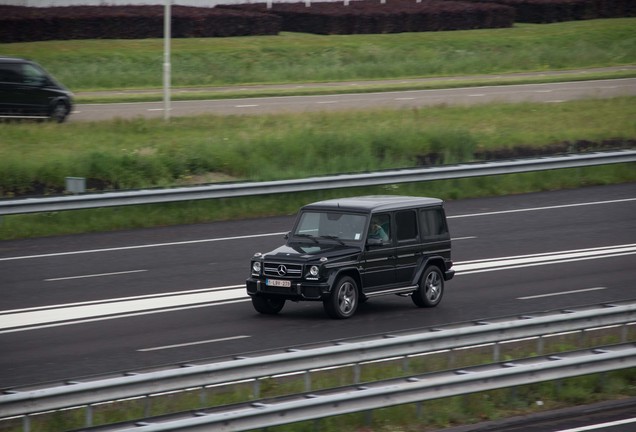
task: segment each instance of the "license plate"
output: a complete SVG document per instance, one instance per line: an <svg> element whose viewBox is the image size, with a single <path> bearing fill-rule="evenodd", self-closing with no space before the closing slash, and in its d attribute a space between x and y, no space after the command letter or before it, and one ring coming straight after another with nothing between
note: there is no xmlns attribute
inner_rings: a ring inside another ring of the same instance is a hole
<svg viewBox="0 0 636 432"><path fill-rule="evenodd" d="M290 288L291 286L291 281L287 280L267 279L266 281L266 285L271 286L281 287L285 287Z"/></svg>

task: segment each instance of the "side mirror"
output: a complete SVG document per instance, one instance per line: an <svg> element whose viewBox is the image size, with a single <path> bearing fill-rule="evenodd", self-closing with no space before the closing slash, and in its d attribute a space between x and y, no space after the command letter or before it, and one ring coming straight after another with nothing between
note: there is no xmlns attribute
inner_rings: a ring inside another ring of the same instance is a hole
<svg viewBox="0 0 636 432"><path fill-rule="evenodd" d="M287 240L289 239L290 233L291 232L288 232L284 234L284 239Z"/></svg>

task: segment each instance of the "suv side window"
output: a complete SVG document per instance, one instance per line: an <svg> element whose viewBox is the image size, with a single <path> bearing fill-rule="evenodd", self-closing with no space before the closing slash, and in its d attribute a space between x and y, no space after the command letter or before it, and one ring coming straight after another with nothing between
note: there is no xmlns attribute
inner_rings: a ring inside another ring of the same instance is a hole
<svg viewBox="0 0 636 432"><path fill-rule="evenodd" d="M368 238L371 239L377 239L385 241L390 241L392 237L392 232L389 214L373 214L371 220L369 227Z"/></svg>
<svg viewBox="0 0 636 432"><path fill-rule="evenodd" d="M414 240L418 237L418 233L416 216L416 212L411 210L406 211L400 211L395 214L397 229L397 239L399 242L403 241Z"/></svg>
<svg viewBox="0 0 636 432"><path fill-rule="evenodd" d="M448 238L448 231L442 208L435 208L433 209L424 209L420 211L420 224L422 231L422 237L424 241L431 241L440 240Z"/></svg>

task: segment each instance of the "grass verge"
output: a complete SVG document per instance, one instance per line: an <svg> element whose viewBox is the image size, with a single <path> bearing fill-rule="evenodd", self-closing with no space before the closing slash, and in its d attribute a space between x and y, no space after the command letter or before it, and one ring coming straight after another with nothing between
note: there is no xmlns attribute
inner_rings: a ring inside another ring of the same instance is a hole
<svg viewBox="0 0 636 432"><path fill-rule="evenodd" d="M480 150L514 149L516 145L542 149L557 142L630 140L636 137L636 98L627 97L607 100L586 100L555 104L493 104L476 108L443 106L424 109L392 111L370 111L249 117L221 117L207 116L175 119L169 126L160 120L139 119L62 125L48 124L0 124L0 189L4 198L32 193L50 193L63 189L65 176L86 177L90 186L100 190L179 186L218 181L261 181L410 167L423 163L433 154L440 163L470 162ZM125 229L294 213L300 205L312 200L345 195L391 193L438 196L445 199L507 194L636 181L634 164L414 184L390 185L381 187L260 197L11 216L4 217L0 226L0 239Z"/></svg>
<svg viewBox="0 0 636 432"><path fill-rule="evenodd" d="M316 35L296 33L282 33L277 36L172 39L172 83L174 87L371 80L419 77L451 76L574 69L631 64L636 63L636 18L589 20L550 24L516 24L513 28L460 31L364 35ZM82 40L0 44L0 52L6 55L32 58L48 69L62 82L74 91L137 88L162 88L163 41L159 39L138 40Z"/></svg>

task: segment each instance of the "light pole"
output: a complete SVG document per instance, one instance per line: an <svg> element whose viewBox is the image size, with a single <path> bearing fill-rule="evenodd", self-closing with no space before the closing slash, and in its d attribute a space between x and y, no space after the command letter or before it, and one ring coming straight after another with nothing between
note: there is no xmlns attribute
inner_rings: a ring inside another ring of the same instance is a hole
<svg viewBox="0 0 636 432"><path fill-rule="evenodd" d="M170 116L170 94L171 72L170 54L171 34L171 4L172 0L165 0L164 21L164 57L163 70L164 114L164 120L169 122Z"/></svg>

